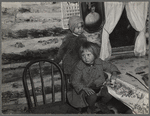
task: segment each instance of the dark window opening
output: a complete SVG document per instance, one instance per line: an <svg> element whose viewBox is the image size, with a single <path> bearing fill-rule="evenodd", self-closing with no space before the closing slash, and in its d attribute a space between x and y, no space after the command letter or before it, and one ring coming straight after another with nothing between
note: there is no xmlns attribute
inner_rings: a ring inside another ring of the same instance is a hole
<svg viewBox="0 0 150 116"><path fill-rule="evenodd" d="M138 34L138 32L134 29L133 28L130 23L128 19L126 14L126 10L124 9L122 14L119 20L119 21L113 31L110 35L109 40L110 38L110 43L113 49L113 47L116 47L131 46L133 46L135 44L135 40Z"/></svg>

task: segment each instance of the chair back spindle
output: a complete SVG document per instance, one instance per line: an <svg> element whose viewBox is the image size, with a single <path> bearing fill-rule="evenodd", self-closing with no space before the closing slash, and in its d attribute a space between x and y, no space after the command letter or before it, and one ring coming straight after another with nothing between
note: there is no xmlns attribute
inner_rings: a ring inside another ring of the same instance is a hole
<svg viewBox="0 0 150 116"><path fill-rule="evenodd" d="M37 97L36 96L34 83L31 75L32 75L29 67L28 72L28 74L30 79L32 90L33 97L34 101L34 105L37 106Z"/></svg>
<svg viewBox="0 0 150 116"><path fill-rule="evenodd" d="M52 103L56 102L55 101L55 90L54 87L55 89L54 80L54 75L53 70L54 72L53 67L53 65L51 63L51 74L52 86Z"/></svg>
<svg viewBox="0 0 150 116"><path fill-rule="evenodd" d="M44 68L43 68L44 66L43 66L43 63L49 63L50 65L49 66L50 66L50 71L47 72L50 72L49 74L50 74L51 79L50 79L51 80L51 94L52 94L52 100L51 101L53 103L57 102L55 101L55 92L57 92L55 91L55 83L54 82L55 81L54 78L56 77L54 76L54 71L58 71L60 75L61 83L60 83L61 84L61 101L60 102L65 103L66 102L66 97L65 97L66 92L65 92L65 79L64 78L63 72L59 65L54 62L50 60L47 60L47 59L40 59L40 60L31 61L31 62L27 64L27 66L25 68L23 72L23 79L22 80L23 80L23 86L24 86L25 93L29 110L32 109L33 107L36 107L40 105L38 104L38 98L37 98L38 94L36 93L36 85L35 85L35 82L32 80L35 79L33 77L35 74L32 73L32 71L35 71L36 72L38 67L39 68L39 79L40 79L40 83L41 83L41 90L42 90L42 93L41 93L43 98L43 104L47 104L47 100L46 100L46 88L45 87L46 86L45 83L44 83L45 81L44 80L46 79L43 76L45 75L43 73L44 73ZM28 86L27 80L29 76L29 80L31 85L31 88L32 90L29 90L29 87L28 87L29 85ZM30 68L33 66L33 69ZM30 98L33 97L33 100ZM34 69L36 69L36 71ZM32 103L32 101L34 102ZM33 106L33 104L35 105ZM40 65L38 66L38 65ZM31 93L33 93L31 94ZM36 74L37 75L37 74Z"/></svg>
<svg viewBox="0 0 150 116"><path fill-rule="evenodd" d="M42 62L39 62L40 75L42 87L42 92L43 100L43 104L46 104L46 98L45 91L43 78L42 73L42 67L41 66Z"/></svg>

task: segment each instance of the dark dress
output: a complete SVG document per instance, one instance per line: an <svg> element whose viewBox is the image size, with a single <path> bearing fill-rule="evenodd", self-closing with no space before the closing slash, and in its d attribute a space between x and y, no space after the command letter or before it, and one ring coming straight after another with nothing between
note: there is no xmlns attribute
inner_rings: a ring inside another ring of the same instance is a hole
<svg viewBox="0 0 150 116"><path fill-rule="evenodd" d="M74 68L80 59L79 54L78 52L81 45L84 41L87 41L87 38L83 35L76 36L71 33L69 33L63 40L62 44L59 49L58 53L55 59L53 60L57 63L59 63L62 59L62 67L65 75L66 74L70 74L68 75L72 74L72 73L74 69Z"/></svg>

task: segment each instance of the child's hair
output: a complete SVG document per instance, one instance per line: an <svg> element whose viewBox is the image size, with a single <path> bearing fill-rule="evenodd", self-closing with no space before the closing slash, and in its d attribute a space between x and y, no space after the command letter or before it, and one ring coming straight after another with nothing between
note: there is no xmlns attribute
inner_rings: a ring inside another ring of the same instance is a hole
<svg viewBox="0 0 150 116"><path fill-rule="evenodd" d="M83 19L81 17L77 16L72 16L69 20L68 22L69 28L73 33L76 26L77 28L77 24L80 23L84 24Z"/></svg>
<svg viewBox="0 0 150 116"><path fill-rule="evenodd" d="M85 49L88 50L94 55L95 59L99 57L100 53L100 46L98 44L87 41L88 42L84 42L81 46L79 50L79 54L81 58L83 52Z"/></svg>

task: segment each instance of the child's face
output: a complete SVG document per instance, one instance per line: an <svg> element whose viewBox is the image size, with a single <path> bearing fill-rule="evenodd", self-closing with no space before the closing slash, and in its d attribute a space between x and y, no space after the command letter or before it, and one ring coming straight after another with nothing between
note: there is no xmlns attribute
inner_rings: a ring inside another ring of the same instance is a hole
<svg viewBox="0 0 150 116"><path fill-rule="evenodd" d="M84 49L81 55L82 56L82 60L87 64L93 64L95 58L94 55L89 51L90 50Z"/></svg>
<svg viewBox="0 0 150 116"><path fill-rule="evenodd" d="M83 33L83 24L82 23L78 23L77 27L75 27L74 32L75 34L79 35Z"/></svg>

